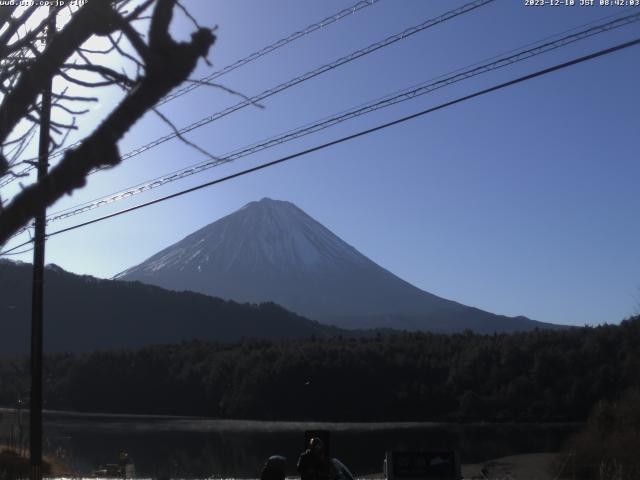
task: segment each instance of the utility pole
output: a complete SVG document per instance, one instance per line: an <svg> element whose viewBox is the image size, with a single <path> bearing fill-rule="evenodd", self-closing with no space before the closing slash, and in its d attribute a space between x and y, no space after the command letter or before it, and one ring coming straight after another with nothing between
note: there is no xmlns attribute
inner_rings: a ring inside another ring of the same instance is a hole
<svg viewBox="0 0 640 480"><path fill-rule="evenodd" d="M43 351L43 300L45 248L46 208L44 205L35 217L33 269L32 304L31 357L30 427L30 480L42 480L42 429ZM41 104L37 174L38 182L47 175L48 167L48 158L50 143L50 129L52 82L51 79L43 90ZM56 11L55 7L50 7L45 44L45 49L55 33L56 23Z"/></svg>

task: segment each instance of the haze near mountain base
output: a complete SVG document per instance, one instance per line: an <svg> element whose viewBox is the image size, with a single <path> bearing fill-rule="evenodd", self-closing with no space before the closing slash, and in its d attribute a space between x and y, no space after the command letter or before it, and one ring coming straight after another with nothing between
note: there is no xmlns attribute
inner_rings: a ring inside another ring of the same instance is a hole
<svg viewBox="0 0 640 480"><path fill-rule="evenodd" d="M307 318L348 329L387 328L441 332L454 332L469 329L482 333L505 332L557 327L522 317L509 317L497 315L442 298L417 288L373 262L290 202L265 198L253 202L199 230L154 255L140 264L117 275L118 280L135 280L178 291L189 290L240 302L258 303L272 301Z"/></svg>

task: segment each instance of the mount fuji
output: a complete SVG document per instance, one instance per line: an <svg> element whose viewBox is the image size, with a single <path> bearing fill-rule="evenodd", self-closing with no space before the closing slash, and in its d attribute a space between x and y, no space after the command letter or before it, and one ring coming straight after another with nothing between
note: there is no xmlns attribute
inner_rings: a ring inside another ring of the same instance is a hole
<svg viewBox="0 0 640 480"><path fill-rule="evenodd" d="M506 332L558 327L522 317L509 317L497 315L442 298L417 288L373 262L290 202L265 199L253 202L201 229L116 276L118 280L137 281L179 291L187 290L241 302L257 303L271 301L310 319L348 329L386 328L442 332L458 332L468 328L480 333Z"/></svg>

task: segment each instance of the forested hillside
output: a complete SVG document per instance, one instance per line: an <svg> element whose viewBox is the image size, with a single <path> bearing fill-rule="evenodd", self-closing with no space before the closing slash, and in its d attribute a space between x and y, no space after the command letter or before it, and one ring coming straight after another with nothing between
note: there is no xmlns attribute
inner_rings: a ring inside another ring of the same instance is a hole
<svg viewBox="0 0 640 480"><path fill-rule="evenodd" d="M224 342L240 340L243 336L280 339L308 338L314 335L318 337L346 334L343 330L314 322L288 311L276 304L266 303L257 305L241 304L191 292L177 292L135 282L120 282L71 273L51 264L45 270L45 352L90 352L98 349L141 348L145 346L198 339ZM28 264L16 263L0 259L0 353L5 354L23 354L29 352L32 266Z"/></svg>
<svg viewBox="0 0 640 480"><path fill-rule="evenodd" d="M615 326L483 336L470 333L451 335L416 333L382 335L366 339L325 339L288 341L248 340L233 344L194 342L147 348L136 351L105 351L88 354L50 355L46 360L46 408L88 411L198 415L229 418L342 420L561 421L583 421L598 400L614 398L640 383L640 316ZM27 361L23 359L4 359L0 364L0 403L11 406L27 387Z"/></svg>

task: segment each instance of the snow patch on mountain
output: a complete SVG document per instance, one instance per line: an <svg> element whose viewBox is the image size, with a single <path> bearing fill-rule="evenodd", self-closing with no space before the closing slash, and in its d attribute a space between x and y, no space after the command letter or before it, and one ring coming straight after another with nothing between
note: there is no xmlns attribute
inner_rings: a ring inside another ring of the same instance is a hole
<svg viewBox="0 0 640 480"><path fill-rule="evenodd" d="M292 269L320 269L329 270L342 269L347 265L365 265L370 261L292 203L265 198L257 202L251 202L239 210L192 234L176 244L160 252L141 264L117 275L116 278L124 278L136 272L153 273L172 270L206 270L209 264L228 272L238 268L251 270L274 268L284 271Z"/></svg>
<svg viewBox="0 0 640 480"><path fill-rule="evenodd" d="M460 331L466 328L488 332L535 328L545 324L500 316L433 295L417 288L373 262L290 202L265 198L253 202L201 229L154 255L140 264L121 273L116 278L144 282L175 290L190 290L240 302L275 302L294 312L311 319L348 328L388 327L413 330Z"/></svg>

